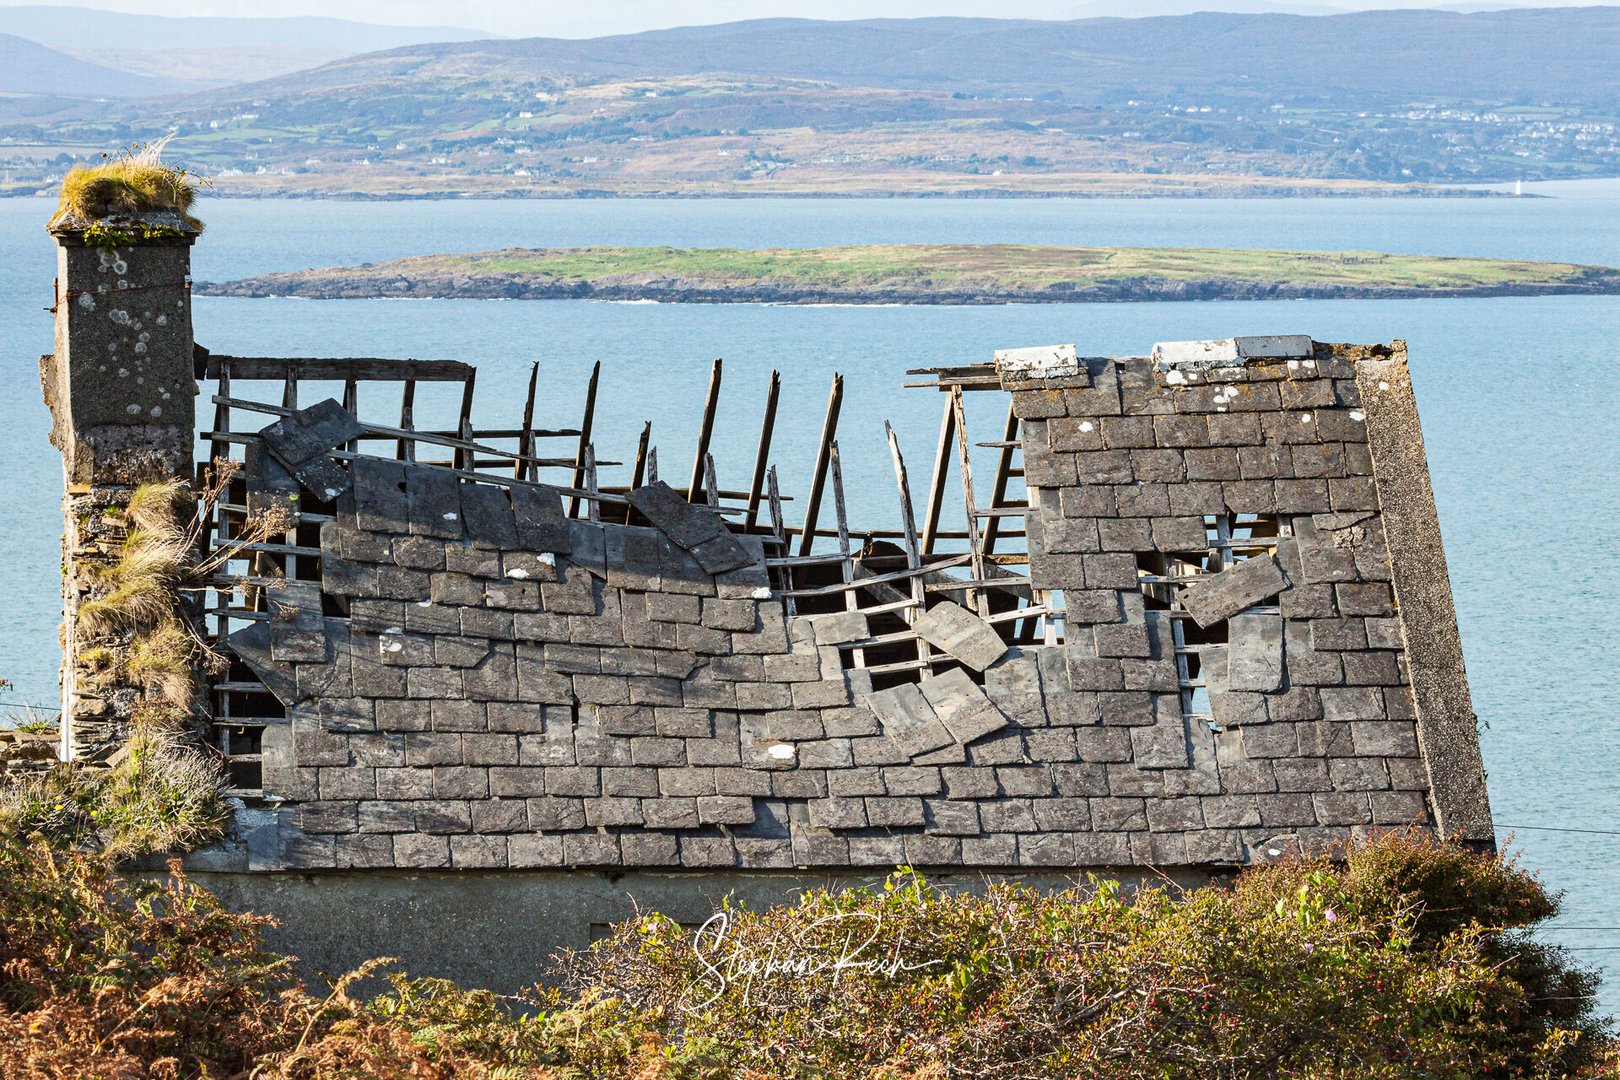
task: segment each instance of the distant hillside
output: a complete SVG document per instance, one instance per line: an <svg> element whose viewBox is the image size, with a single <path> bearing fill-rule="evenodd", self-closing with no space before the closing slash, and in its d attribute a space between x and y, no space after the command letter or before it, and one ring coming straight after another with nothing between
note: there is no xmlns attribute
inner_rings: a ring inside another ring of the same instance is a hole
<svg viewBox="0 0 1620 1080"><path fill-rule="evenodd" d="M354 54L434 42L454 42L499 36L485 31L445 26L409 27L378 25L324 17L231 18L192 16L178 17L130 14L73 6L0 6L0 33L27 39L99 67L152 78L150 82L130 84L116 96L150 96L186 92L268 78L313 67ZM56 62L0 75L10 91L37 95L102 96L113 91L79 89L72 72Z"/></svg>
<svg viewBox="0 0 1620 1080"><path fill-rule="evenodd" d="M217 45L193 48L130 49L105 47L83 48L58 48L60 52L130 73L171 80L179 87L175 92L187 92L222 87L271 78L315 67L353 55L348 50L341 50L269 45Z"/></svg>
<svg viewBox="0 0 1620 1080"><path fill-rule="evenodd" d="M0 164L29 187L50 175L54 160L176 132L173 150L217 179L221 192L342 195L865 194L1430 193L1435 185L1620 175L1620 6L1487 12L1377 11L1343 15L1217 14L1062 22L943 18L841 22L775 19L584 40L534 38L421 44L354 56L277 78L161 100L98 105L0 99Z"/></svg>
<svg viewBox="0 0 1620 1080"><path fill-rule="evenodd" d="M193 49L226 46L268 46L341 51L349 53L373 51L430 42L453 42L499 36L482 30L444 26L392 26L313 16L233 18L206 16L163 16L123 13L78 6L21 5L0 7L0 31L42 42L80 48L160 49L175 48Z"/></svg>
<svg viewBox="0 0 1620 1080"><path fill-rule="evenodd" d="M1071 103L1109 103L1143 95L1159 99L1211 94L1225 100L1380 103L1395 100L1615 103L1619 100L1620 6L1463 13L1439 11L1373 11L1325 17L1210 13L1143 19L1094 19L1069 22L949 18L836 22L771 19L581 40L537 38L420 45L355 59L258 87L255 93L308 92L413 76L454 74L464 78L655 78L716 72L879 88L1045 96Z"/></svg>
<svg viewBox="0 0 1620 1080"><path fill-rule="evenodd" d="M151 96L175 92L187 85L182 82L133 74L79 59L13 35L0 33L0 94L58 95L85 98Z"/></svg>

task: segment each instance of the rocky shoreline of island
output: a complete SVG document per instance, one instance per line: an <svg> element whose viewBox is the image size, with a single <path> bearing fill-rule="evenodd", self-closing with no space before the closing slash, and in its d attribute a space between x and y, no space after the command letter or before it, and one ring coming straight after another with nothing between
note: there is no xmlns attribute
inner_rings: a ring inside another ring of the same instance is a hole
<svg viewBox="0 0 1620 1080"><path fill-rule="evenodd" d="M313 269L197 285L197 295L252 298L581 300L716 304L958 305L1241 300L1382 299L1620 294L1620 270L1604 267L1475 259L1442 259L1365 253L1320 253L1163 249L1071 249L993 245L771 250L636 248L610 249L538 249L423 257L345 268Z"/></svg>

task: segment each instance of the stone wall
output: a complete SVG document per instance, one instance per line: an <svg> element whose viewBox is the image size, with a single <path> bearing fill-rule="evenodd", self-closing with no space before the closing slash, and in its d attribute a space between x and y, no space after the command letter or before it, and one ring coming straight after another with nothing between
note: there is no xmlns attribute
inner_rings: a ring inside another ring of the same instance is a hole
<svg viewBox="0 0 1620 1080"><path fill-rule="evenodd" d="M101 245L85 241L85 221L53 228L58 247L58 276L55 287L55 352L41 359L42 388L53 419L51 439L62 455L66 480L63 551L64 649L62 721L67 752L79 759L100 760L115 752L129 732L138 692L82 662L91 648L121 650L129 645L129 634L89 635L76 618L81 602L107 588L99 572L115 560L124 531L117 517L134 490L145 482L193 479L194 393L189 258L196 230L171 211L103 222L135 237L157 228L173 235Z"/></svg>
<svg viewBox="0 0 1620 1080"><path fill-rule="evenodd" d="M1018 417L1029 493L1030 586L1067 610L1063 640L1031 642L938 594L907 631L928 642L934 660L909 677L878 677L850 663L851 646L880 640L859 610L790 616L758 536L733 533L714 512L657 483L630 493L636 525L565 517L556 490L402 461L324 456L356 434L330 402L269 427L247 483L259 492L296 489L335 500L336 520L321 527L321 578L271 591L273 615L233 634L230 646L287 708L262 736L264 808L250 813L238 864L246 869L616 867L661 868L1229 866L1352 838L1378 826L1436 826L1488 844L1491 830L1458 651L1439 657L1414 700L1408 642L1449 629L1411 622L1450 618L1443 559L1403 587L1443 594L1446 606L1398 604L1385 522L1433 519L1426 474L1392 506L1366 426L1369 395L1411 396L1401 357L1388 348L1321 345L1299 337L1165 346L1149 357L1001 366ZM1411 433L1386 461L1422 470L1414 412ZM1445 768L1422 753L1439 732L1449 741Z"/></svg>

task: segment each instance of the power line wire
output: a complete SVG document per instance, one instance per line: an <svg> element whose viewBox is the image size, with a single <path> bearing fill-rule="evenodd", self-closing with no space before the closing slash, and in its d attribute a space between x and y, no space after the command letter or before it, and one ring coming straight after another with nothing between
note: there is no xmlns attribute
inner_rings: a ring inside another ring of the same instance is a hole
<svg viewBox="0 0 1620 1080"><path fill-rule="evenodd" d="M1501 824L1496 826L1499 830L1516 831L1535 831L1620 836L1620 830L1610 830L1520 825Z"/></svg>
<svg viewBox="0 0 1620 1080"><path fill-rule="evenodd" d="M41 705L18 699L0 699L0 706L4 706L27 709L36 711L61 712L59 708Z"/></svg>

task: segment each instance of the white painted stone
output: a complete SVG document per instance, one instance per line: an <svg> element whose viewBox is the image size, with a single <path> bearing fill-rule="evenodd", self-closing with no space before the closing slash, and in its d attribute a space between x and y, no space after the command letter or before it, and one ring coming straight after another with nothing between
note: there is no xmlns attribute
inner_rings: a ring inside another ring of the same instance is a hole
<svg viewBox="0 0 1620 1080"><path fill-rule="evenodd" d="M999 350L994 353L994 363L998 373L1023 378L1042 378L1065 377L1079 374L1080 367L1075 344L1033 347Z"/></svg>
<svg viewBox="0 0 1620 1080"><path fill-rule="evenodd" d="M1307 335L1240 336L1232 339L1155 343L1152 357L1159 371L1196 370L1241 366L1248 359L1297 359L1310 357L1314 351L1314 341Z"/></svg>
<svg viewBox="0 0 1620 1080"><path fill-rule="evenodd" d="M1237 365L1238 359L1234 338L1224 340L1202 341L1159 342L1155 344L1152 357L1158 370L1171 371L1189 368L1200 369Z"/></svg>

